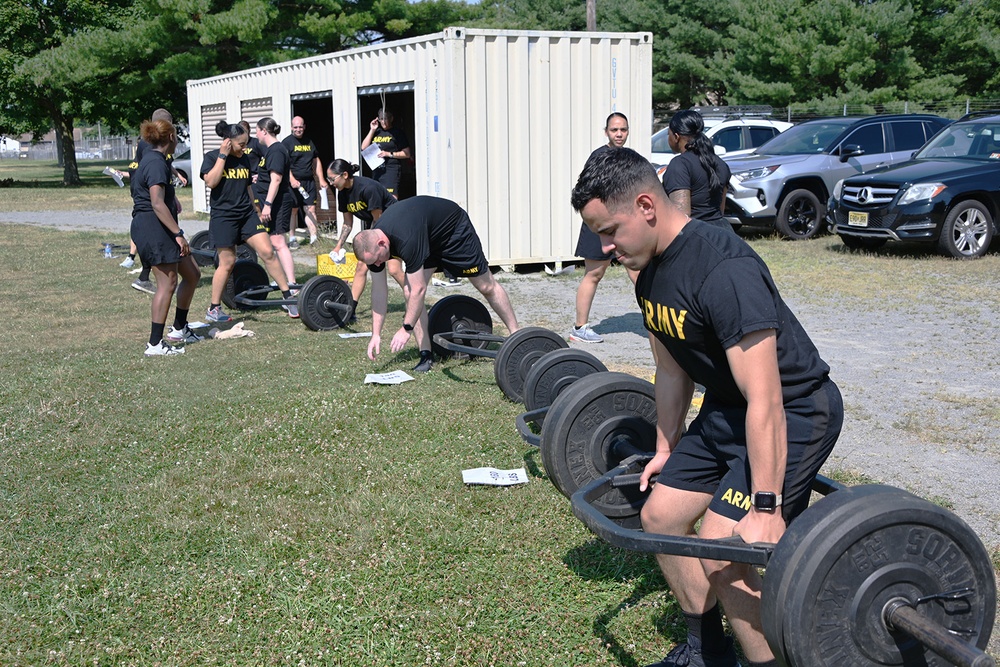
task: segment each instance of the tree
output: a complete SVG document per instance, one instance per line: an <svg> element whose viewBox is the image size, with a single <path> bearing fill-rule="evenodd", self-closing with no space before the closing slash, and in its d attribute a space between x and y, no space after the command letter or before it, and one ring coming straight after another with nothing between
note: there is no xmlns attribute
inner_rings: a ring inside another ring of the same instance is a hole
<svg viewBox="0 0 1000 667"><path fill-rule="evenodd" d="M64 81L63 72L47 72L43 60L48 52L79 33L93 27L114 27L120 25L129 13L128 0L5 0L0 6L0 65L5 73L0 79L0 126L11 132L21 133L30 132L37 136L51 128L55 130L64 172L64 185L76 185L80 183L75 157L73 130L76 120L86 115L88 100L100 94L97 90Z"/></svg>

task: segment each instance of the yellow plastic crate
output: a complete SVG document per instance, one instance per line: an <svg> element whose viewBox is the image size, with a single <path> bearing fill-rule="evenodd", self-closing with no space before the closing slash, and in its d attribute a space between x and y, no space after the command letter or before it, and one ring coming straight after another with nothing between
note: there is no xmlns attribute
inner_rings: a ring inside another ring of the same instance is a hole
<svg viewBox="0 0 1000 667"><path fill-rule="evenodd" d="M341 264L335 263L328 254L321 254L317 256L317 273L323 275L331 275L342 279L350 283L353 279L358 261L353 252L347 252L345 258L345 262Z"/></svg>

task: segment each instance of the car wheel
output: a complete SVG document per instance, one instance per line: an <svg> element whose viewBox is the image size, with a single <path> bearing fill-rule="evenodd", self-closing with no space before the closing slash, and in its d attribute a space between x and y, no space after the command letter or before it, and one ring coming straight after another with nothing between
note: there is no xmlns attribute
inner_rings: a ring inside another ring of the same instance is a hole
<svg viewBox="0 0 1000 667"><path fill-rule="evenodd" d="M842 234L840 237L846 247L852 250L872 250L880 248L886 244L887 239L877 238L867 238Z"/></svg>
<svg viewBox="0 0 1000 667"><path fill-rule="evenodd" d="M775 227L782 235L794 240L802 240L814 237L821 229L825 214L825 208L814 193L806 189L800 189L790 192L784 199L779 209L775 222Z"/></svg>
<svg viewBox="0 0 1000 667"><path fill-rule="evenodd" d="M946 216L939 239L939 246L946 253L953 257L961 259L971 259L980 257L986 253L992 240L994 223L991 215L984 205L974 200L967 200L956 205Z"/></svg>

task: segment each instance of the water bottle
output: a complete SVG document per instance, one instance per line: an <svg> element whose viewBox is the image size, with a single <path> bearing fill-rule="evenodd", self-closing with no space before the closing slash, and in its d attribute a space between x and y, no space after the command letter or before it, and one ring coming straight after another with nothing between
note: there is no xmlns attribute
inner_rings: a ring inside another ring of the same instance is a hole
<svg viewBox="0 0 1000 667"><path fill-rule="evenodd" d="M109 259L113 257L112 248L112 243L106 243L104 247L104 257Z"/></svg>

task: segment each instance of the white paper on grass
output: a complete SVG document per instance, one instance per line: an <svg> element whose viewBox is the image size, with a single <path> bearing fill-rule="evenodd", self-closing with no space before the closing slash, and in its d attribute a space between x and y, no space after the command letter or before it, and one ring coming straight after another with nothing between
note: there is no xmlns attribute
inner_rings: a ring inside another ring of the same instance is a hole
<svg viewBox="0 0 1000 667"><path fill-rule="evenodd" d="M387 373L375 374L367 374L365 378L365 384L371 383L390 385L397 385L410 380L415 379L403 371L398 370Z"/></svg>
<svg viewBox="0 0 1000 667"><path fill-rule="evenodd" d="M357 332L355 333L342 333L338 334L340 338L345 339L354 338L358 338L371 337L372 332Z"/></svg>
<svg viewBox="0 0 1000 667"><path fill-rule="evenodd" d="M471 469L462 471L463 483L468 484L477 484L499 486L507 486L526 483L529 481L526 472L524 468L506 470L500 470L490 467L483 467L481 468Z"/></svg>
<svg viewBox="0 0 1000 667"><path fill-rule="evenodd" d="M381 166L385 160L377 155L381 150L378 144L374 143L362 151L362 157L364 158L370 169L374 170Z"/></svg>

